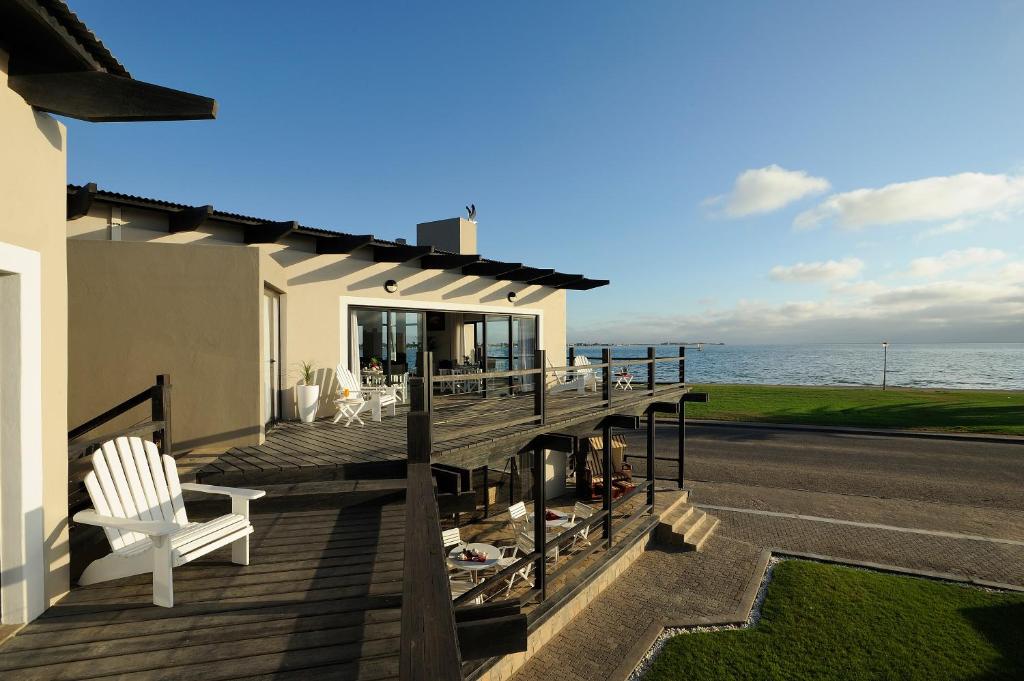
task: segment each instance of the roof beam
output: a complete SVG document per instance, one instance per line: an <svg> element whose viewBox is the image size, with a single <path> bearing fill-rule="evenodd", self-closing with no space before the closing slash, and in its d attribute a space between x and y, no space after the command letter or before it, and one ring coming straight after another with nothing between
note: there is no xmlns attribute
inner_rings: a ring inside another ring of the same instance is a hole
<svg viewBox="0 0 1024 681"><path fill-rule="evenodd" d="M336 236L316 236L316 250L317 254L348 254L359 248L368 246L372 243L374 239L373 235L356 235L340 234Z"/></svg>
<svg viewBox="0 0 1024 681"><path fill-rule="evenodd" d="M708 393L688 393L683 396L681 402L688 402L705 403L709 402L709 397Z"/></svg>
<svg viewBox="0 0 1024 681"><path fill-rule="evenodd" d="M577 281L557 286L559 288L577 290L588 290L608 285L611 281L607 280L601 280L584 278Z"/></svg>
<svg viewBox="0 0 1024 681"><path fill-rule="evenodd" d="M476 254L444 254L437 253L424 256L419 260L421 268L426 269L437 269L442 270L453 269L466 266L480 261L480 255Z"/></svg>
<svg viewBox="0 0 1024 681"><path fill-rule="evenodd" d="M578 274L568 274L557 272L529 281L530 285L559 286L578 281L584 279L584 275Z"/></svg>
<svg viewBox="0 0 1024 681"><path fill-rule="evenodd" d="M374 262L403 263L418 259L426 255L432 254L434 250L432 246L418 246L402 244L394 246L380 245L374 246Z"/></svg>
<svg viewBox="0 0 1024 681"><path fill-rule="evenodd" d="M213 99L100 71L83 71L60 73L41 73L9 76L9 87L18 93L32 106L43 111L94 122L118 122L213 119L216 115L217 105Z"/></svg>
<svg viewBox="0 0 1024 681"><path fill-rule="evenodd" d="M212 216L213 210L213 205L205 205L185 208L179 211L170 213L168 217L168 228L169 233L176 233L186 231L193 231L199 228Z"/></svg>
<svg viewBox="0 0 1024 681"><path fill-rule="evenodd" d="M522 263L511 263L492 261L482 261L466 265L462 269L462 273L466 275L489 276L496 276L520 269L523 267Z"/></svg>
<svg viewBox="0 0 1024 681"><path fill-rule="evenodd" d="M497 279L520 282L528 283L532 280L554 274L555 269L545 269L529 267L523 267L519 269L497 276Z"/></svg>
<svg viewBox="0 0 1024 681"><path fill-rule="evenodd" d="M566 453L574 453L576 450L576 444L577 438L573 435L554 433L546 433L535 437L526 449L532 449L536 448L545 449Z"/></svg>
<svg viewBox="0 0 1024 681"><path fill-rule="evenodd" d="M84 216L88 213L97 192L97 187L96 183L90 183L78 188L67 195L66 214L67 220L73 220Z"/></svg>
<svg viewBox="0 0 1024 681"><path fill-rule="evenodd" d="M246 244L274 243L296 230L298 227L297 221L284 221L282 222L267 222L256 225L252 225L244 227L244 239Z"/></svg>

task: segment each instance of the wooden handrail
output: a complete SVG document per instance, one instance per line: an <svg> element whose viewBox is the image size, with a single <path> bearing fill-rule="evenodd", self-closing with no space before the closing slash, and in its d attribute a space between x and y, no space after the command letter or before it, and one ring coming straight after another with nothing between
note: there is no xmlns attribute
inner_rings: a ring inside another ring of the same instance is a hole
<svg viewBox="0 0 1024 681"><path fill-rule="evenodd" d="M171 387L169 375L161 374L156 376L155 384L74 428L68 432L69 448L69 460L73 460L89 453L90 449L114 437L150 433L163 454L171 454L170 391ZM151 403L150 421L127 426L107 436L78 442L73 441L129 412L148 401Z"/></svg>
<svg viewBox="0 0 1024 681"><path fill-rule="evenodd" d="M399 671L402 681L459 681L463 679L455 618L435 496L430 459L432 449L431 416L430 411L413 411L407 415L407 445L408 453L402 605L401 611Z"/></svg>

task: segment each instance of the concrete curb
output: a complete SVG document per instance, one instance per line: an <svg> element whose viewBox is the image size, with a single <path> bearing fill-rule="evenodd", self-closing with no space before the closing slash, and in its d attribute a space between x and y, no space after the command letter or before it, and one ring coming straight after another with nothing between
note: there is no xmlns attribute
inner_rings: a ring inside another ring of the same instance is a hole
<svg viewBox="0 0 1024 681"><path fill-rule="evenodd" d="M947 433L923 431L876 429L853 427L839 427L793 424L782 424L758 422L731 421L704 419L687 419L687 424L704 426L730 428L746 428L803 432L814 432L889 437L901 437L1004 444L1024 445L1024 437L1008 435L964 433Z"/></svg>

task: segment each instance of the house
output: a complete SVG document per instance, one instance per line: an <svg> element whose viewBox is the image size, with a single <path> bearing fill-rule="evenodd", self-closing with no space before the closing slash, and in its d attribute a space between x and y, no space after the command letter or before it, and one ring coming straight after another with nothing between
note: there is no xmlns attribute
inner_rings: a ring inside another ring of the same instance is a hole
<svg viewBox="0 0 1024 681"><path fill-rule="evenodd" d="M0 5L0 243L0 547L0 606L4 625L30 621L68 590L67 503L67 386L66 155L66 128L49 113L90 121L139 121L213 118L217 106L213 100L135 80L99 40L60 0L1 0Z"/></svg>
<svg viewBox="0 0 1024 681"><path fill-rule="evenodd" d="M72 423L82 423L151 382L154 374L169 373L174 386L175 412L172 434L175 449L215 451L262 443L268 424L296 417L294 393L300 363L307 360L319 368L321 416L333 414L334 367L339 364L358 370L378 359L386 376L418 374L417 352L432 351L435 373L470 363L490 371L531 368L537 348L564 364L566 291L601 287L609 282L479 256L476 223L459 217L418 224L416 244L304 226L298 223L223 212L208 205L190 206L87 187L68 186L69 366L69 414Z"/></svg>

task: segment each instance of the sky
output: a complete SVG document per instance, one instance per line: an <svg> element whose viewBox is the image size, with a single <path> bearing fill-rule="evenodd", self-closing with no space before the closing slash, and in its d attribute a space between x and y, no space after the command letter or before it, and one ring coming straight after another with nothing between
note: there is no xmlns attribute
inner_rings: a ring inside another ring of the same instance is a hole
<svg viewBox="0 0 1024 681"><path fill-rule="evenodd" d="M414 240L416 223L459 215L471 201L478 209L479 249L483 256L612 280L611 286L568 294L569 340L611 342L969 342L1024 341L1024 2L642 2L393 3L70 0L71 6L137 78L216 98L217 121L93 125L69 120L69 181L117 191L338 230Z"/></svg>

